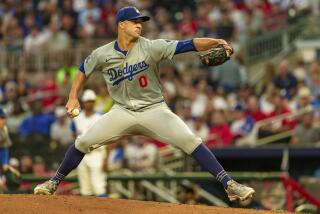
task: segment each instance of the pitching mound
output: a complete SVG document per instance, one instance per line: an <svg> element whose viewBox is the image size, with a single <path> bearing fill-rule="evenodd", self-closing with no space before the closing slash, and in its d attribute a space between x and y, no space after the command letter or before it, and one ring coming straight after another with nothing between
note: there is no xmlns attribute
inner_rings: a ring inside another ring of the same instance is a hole
<svg viewBox="0 0 320 214"><path fill-rule="evenodd" d="M258 211L245 209L223 208L213 207L209 206L189 205L172 204L168 203L150 202L116 199L110 199L93 197L75 196L46 196L24 195L0 195L0 213L11 214L34 214L41 213L50 214L55 213L64 214L79 213L83 214L87 213L94 214L166 214L206 214L210 213L215 214L264 214L279 213L281 212Z"/></svg>

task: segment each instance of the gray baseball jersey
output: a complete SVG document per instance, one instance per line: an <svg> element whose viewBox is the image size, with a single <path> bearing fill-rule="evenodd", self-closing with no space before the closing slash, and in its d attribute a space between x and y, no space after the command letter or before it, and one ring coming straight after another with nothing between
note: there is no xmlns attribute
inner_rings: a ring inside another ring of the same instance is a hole
<svg viewBox="0 0 320 214"><path fill-rule="evenodd" d="M144 135L177 147L189 154L202 142L200 138L194 135L188 127L178 116L173 113L163 101L163 97L161 91L159 68L160 61L166 59L171 59L175 53L178 41L158 40L150 40L140 37L137 43L124 55L118 47L116 41L112 42L93 51L91 55L86 59L82 68L87 76L95 72L102 72L108 87L109 92L115 103L111 110L105 114L86 131L76 139L75 145L78 150L87 153L98 147L112 142L124 136L137 134Z"/></svg>
<svg viewBox="0 0 320 214"><path fill-rule="evenodd" d="M127 55L125 55L116 49L117 43L114 41L95 50L92 53L84 62L84 68L86 76L88 76L94 72L102 72L108 88L110 95L114 101L128 109L135 110L163 101L160 82L159 65L160 61L164 59L171 59L175 52L178 41L165 40L161 39L155 40L149 40L143 37L139 37L138 42L128 51Z"/></svg>

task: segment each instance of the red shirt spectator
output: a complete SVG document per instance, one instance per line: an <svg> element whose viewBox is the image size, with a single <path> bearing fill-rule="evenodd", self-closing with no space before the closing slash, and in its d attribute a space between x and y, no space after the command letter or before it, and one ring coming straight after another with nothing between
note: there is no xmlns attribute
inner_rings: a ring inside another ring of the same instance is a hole
<svg viewBox="0 0 320 214"><path fill-rule="evenodd" d="M267 116L261 111L259 106L258 104L257 97L253 95L249 97L247 103L247 109L246 114L247 116L251 116L254 120L255 122L260 121L266 119Z"/></svg>
<svg viewBox="0 0 320 214"><path fill-rule="evenodd" d="M292 111L287 107L285 107L281 109L277 111L277 110L274 111L269 114L268 117L269 118L284 114L289 113ZM292 119L288 118L286 119L281 120L281 125L285 127L289 127L287 128L292 129L295 127L296 123L296 121Z"/></svg>
<svg viewBox="0 0 320 214"><path fill-rule="evenodd" d="M263 12L265 17L269 16L272 12L272 4L267 1L269 0L264 0L260 2L255 6Z"/></svg>
<svg viewBox="0 0 320 214"><path fill-rule="evenodd" d="M178 24L178 29L180 33L186 37L194 36L196 34L197 30L197 23L192 17L192 13L190 9L189 8L185 8L183 12L183 17L182 21Z"/></svg>
<svg viewBox="0 0 320 214"><path fill-rule="evenodd" d="M209 132L209 136L207 142L206 140L206 144L209 148L218 147L223 147L228 146L232 143L233 139L230 129L230 128L226 120L226 118L223 112L221 111L217 111L212 115L211 119L211 123L214 124L210 129Z"/></svg>
<svg viewBox="0 0 320 214"><path fill-rule="evenodd" d="M222 125L219 125L211 128L209 131L209 139L210 140L206 141L206 145L210 148L217 147L223 147L228 146L232 143L233 139L230 129L227 123Z"/></svg>

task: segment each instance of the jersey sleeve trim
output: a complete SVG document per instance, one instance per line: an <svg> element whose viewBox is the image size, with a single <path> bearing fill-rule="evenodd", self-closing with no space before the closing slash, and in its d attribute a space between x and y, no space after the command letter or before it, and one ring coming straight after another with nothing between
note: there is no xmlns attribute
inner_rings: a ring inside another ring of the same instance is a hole
<svg viewBox="0 0 320 214"><path fill-rule="evenodd" d="M182 40L178 41L178 43L174 54L178 54L192 51L196 51L194 44L193 39L188 39L190 40Z"/></svg>
<svg viewBox="0 0 320 214"><path fill-rule="evenodd" d="M83 73L85 73L84 64L83 62L78 68L80 72L81 71Z"/></svg>

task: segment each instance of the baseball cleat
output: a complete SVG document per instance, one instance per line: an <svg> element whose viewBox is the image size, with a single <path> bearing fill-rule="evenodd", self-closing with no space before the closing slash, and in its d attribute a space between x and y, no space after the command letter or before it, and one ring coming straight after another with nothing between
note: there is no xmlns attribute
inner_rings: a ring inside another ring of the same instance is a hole
<svg viewBox="0 0 320 214"><path fill-rule="evenodd" d="M229 180L227 184L228 185L226 190L228 197L230 201L234 201L238 200L243 201L247 199L252 198L255 191L253 188L240 184L233 180Z"/></svg>
<svg viewBox="0 0 320 214"><path fill-rule="evenodd" d="M45 182L36 186L34 190L34 194L39 195L50 195L55 194L53 193L57 190L58 184L58 182L53 180L49 180Z"/></svg>

